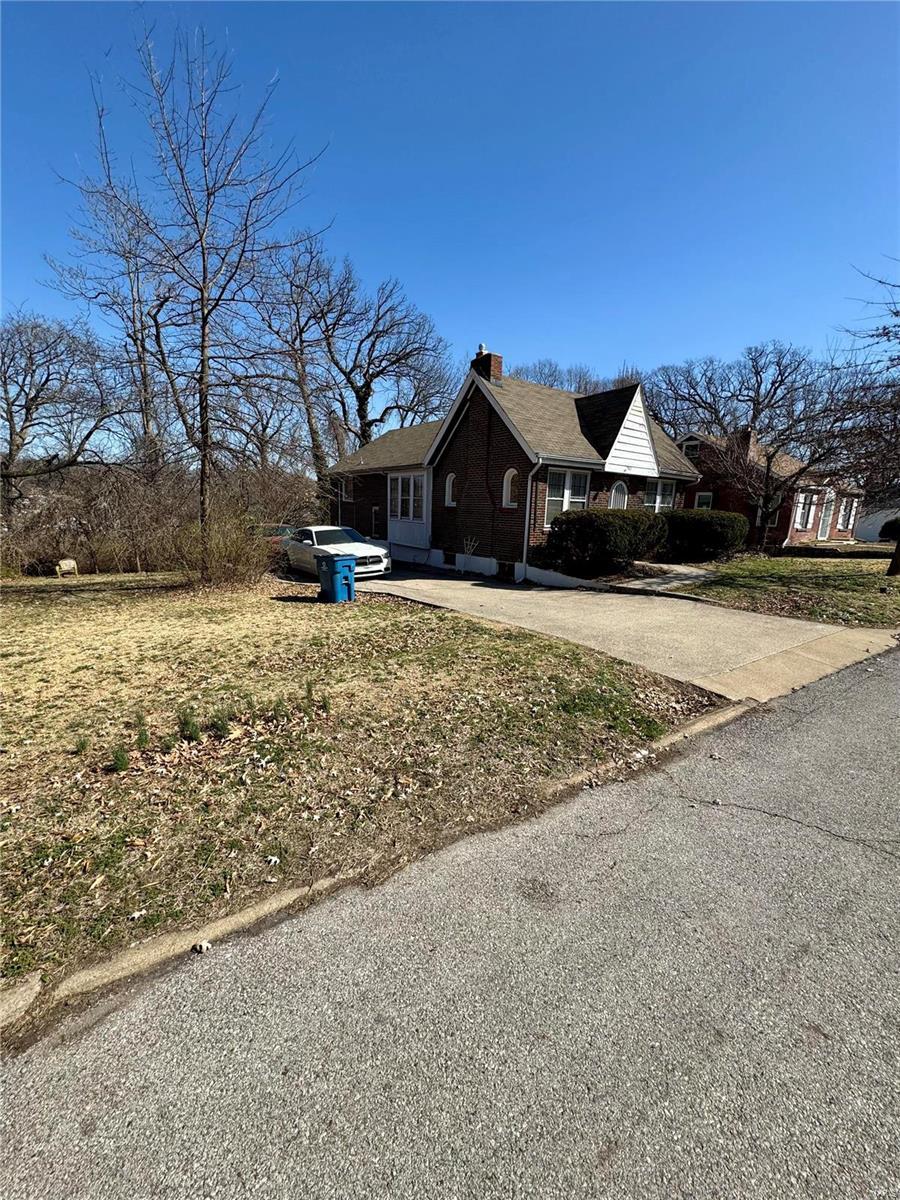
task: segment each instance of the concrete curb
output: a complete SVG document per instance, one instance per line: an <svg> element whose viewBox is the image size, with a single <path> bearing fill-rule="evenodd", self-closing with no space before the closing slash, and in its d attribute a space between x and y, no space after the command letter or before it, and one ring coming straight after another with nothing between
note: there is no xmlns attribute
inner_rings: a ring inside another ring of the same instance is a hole
<svg viewBox="0 0 900 1200"><path fill-rule="evenodd" d="M712 731L737 719L759 706L753 699L729 703L709 713L703 714L651 743L644 751L637 752L632 760L642 765L647 764L690 738ZM596 768L583 770L565 778L548 784L542 793L545 798L557 797L599 782L620 770L620 766L600 763Z"/></svg>
<svg viewBox="0 0 900 1200"><path fill-rule="evenodd" d="M36 971L28 974L24 978L4 987L0 991L0 1029L4 1028L24 1015L37 998L42 989L42 982L40 972Z"/></svg>
<svg viewBox="0 0 900 1200"><path fill-rule="evenodd" d="M310 885L288 888L196 929L165 934L129 948L105 962L79 970L56 985L46 997L49 1009L105 987L141 976L188 953L199 943L214 943L246 930L302 902L326 895L361 879L372 862L365 868L320 879ZM650 744L646 754L635 758L643 765L683 741L731 722L756 706L753 701L741 701L700 716ZM0 1030L24 1017L42 991L40 972L34 972L18 983L0 991ZM619 768L598 768L582 771L547 785L541 796L547 800L577 791Z"/></svg>
<svg viewBox="0 0 900 1200"><path fill-rule="evenodd" d="M248 906L193 930L176 931L128 948L107 961L78 971L62 980L48 993L48 1005L52 1007L107 986L142 975L190 951L196 944L216 942L244 930L301 902L325 895L362 877L364 870L359 870L323 878L310 885L290 888L264 898ZM42 992L40 972L33 972L20 982L0 992L0 1030L23 1016Z"/></svg>

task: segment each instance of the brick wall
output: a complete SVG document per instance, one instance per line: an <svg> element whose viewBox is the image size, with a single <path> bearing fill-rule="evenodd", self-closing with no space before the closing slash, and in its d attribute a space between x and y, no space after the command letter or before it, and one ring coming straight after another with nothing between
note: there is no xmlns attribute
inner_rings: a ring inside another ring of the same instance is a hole
<svg viewBox="0 0 900 1200"><path fill-rule="evenodd" d="M464 415L453 431L434 468L432 498L432 547L448 553L463 553L466 538L477 542L471 554L510 563L521 561L526 501L525 486L532 464L494 408L478 389L473 389ZM502 504L504 474L512 467L518 472L518 502L516 508L505 508ZM455 475L455 507L445 506L446 479L451 472Z"/></svg>
<svg viewBox="0 0 900 1200"><path fill-rule="evenodd" d="M336 481L335 492L330 505L332 522L352 527L365 536L385 540L387 536L387 476L382 473L356 475L353 479L352 501L338 499L340 492L340 482Z"/></svg>
<svg viewBox="0 0 900 1200"><path fill-rule="evenodd" d="M776 523L767 529L767 542L771 545L800 545L818 541L819 525L825 500L825 489L809 487L789 490L778 511ZM749 543L753 544L756 534L757 507L742 492L731 485L718 473L701 443L698 469L704 475L699 483L688 485L685 494L685 505L692 509L698 492L712 492L712 508L741 513L746 517L750 525ZM795 505L798 492L812 492L815 498L810 527L804 531L794 528ZM844 494L837 492L827 540L851 540L854 536L854 529L840 531L837 527Z"/></svg>
<svg viewBox="0 0 900 1200"><path fill-rule="evenodd" d="M793 508L794 496L791 500L790 510L790 528L786 530L785 536L789 545L801 545L816 542L820 540L837 541L849 541L855 537L855 522L858 517L859 504L853 527L847 530L838 529L841 509L846 493L837 492L826 539L819 539L819 527L826 498L825 490L816 490L815 501L810 528L806 530L798 530L793 527ZM800 489L808 492L814 489Z"/></svg>

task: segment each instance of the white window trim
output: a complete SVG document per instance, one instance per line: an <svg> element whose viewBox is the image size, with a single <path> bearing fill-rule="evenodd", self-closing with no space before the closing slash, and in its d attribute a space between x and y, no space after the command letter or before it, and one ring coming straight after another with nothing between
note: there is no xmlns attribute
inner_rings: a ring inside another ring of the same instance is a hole
<svg viewBox="0 0 900 1200"><path fill-rule="evenodd" d="M652 507L654 511L658 513L662 509L668 510L674 509L677 490L676 480L663 477L655 477L652 481L655 485L655 501L653 505L646 503L646 488L645 486L644 507ZM671 504L661 505L662 484L671 485ZM652 482L648 477L647 483Z"/></svg>
<svg viewBox="0 0 900 1200"><path fill-rule="evenodd" d="M699 457L700 450L700 444L699 439L688 437L683 440L680 447L682 454L692 463L696 463L696 459L687 453L687 446L690 445L697 448L697 457Z"/></svg>
<svg viewBox="0 0 900 1200"><path fill-rule="evenodd" d="M424 524L427 510L426 499L425 474L419 470L414 472L400 472L390 474L388 478L388 521L404 521L417 524ZM393 515L391 505L391 491L393 480L397 480L398 496L398 507L402 509L402 479L409 479L408 507L409 515L403 515L402 511L397 517ZM413 516L414 492L414 480L417 476L422 482L422 516L417 518Z"/></svg>
<svg viewBox="0 0 900 1200"><path fill-rule="evenodd" d="M584 507L577 510L582 511L587 510L590 494L590 470L565 470L561 468L551 468L548 472L545 503L544 530L550 529L551 523L547 518L550 498L549 489L549 473L563 474L565 478L564 491L561 512L569 511L571 498L571 484L573 475L583 475L587 480L584 499Z"/></svg>
<svg viewBox="0 0 900 1200"><path fill-rule="evenodd" d="M343 476L341 479L341 500L345 502L353 502L354 496L354 481L352 476Z"/></svg>
<svg viewBox="0 0 900 1200"><path fill-rule="evenodd" d="M712 508L713 492L711 491L704 491L695 493L694 504L694 509L699 509L708 510ZM706 497L710 500L708 505L701 505L699 502L702 497Z"/></svg>
<svg viewBox="0 0 900 1200"><path fill-rule="evenodd" d="M614 511L623 511L627 509L628 505L629 494L627 484L620 480L614 483L610 489L608 500L608 508ZM624 491L625 503L620 506L612 503L614 493L620 494Z"/></svg>
<svg viewBox="0 0 900 1200"><path fill-rule="evenodd" d="M794 524L794 528L800 531L807 531L812 528L817 504L817 497L815 493L811 492L799 492L797 498ZM803 521L803 512L807 499L809 500L809 506L805 523Z"/></svg>
<svg viewBox="0 0 900 1200"><path fill-rule="evenodd" d="M502 492L502 507L512 509L518 508L518 500L511 500L511 487L513 480L518 480L518 471L514 468L510 468L504 473Z"/></svg>
<svg viewBox="0 0 900 1200"><path fill-rule="evenodd" d="M838 516L837 529L843 532L852 531L854 525L858 503L858 498L854 497L846 496L842 499Z"/></svg>
<svg viewBox="0 0 900 1200"><path fill-rule="evenodd" d="M456 480L456 474L451 472L447 476L445 482L445 490L444 501L445 507L456 507L457 503L453 496L453 492Z"/></svg>

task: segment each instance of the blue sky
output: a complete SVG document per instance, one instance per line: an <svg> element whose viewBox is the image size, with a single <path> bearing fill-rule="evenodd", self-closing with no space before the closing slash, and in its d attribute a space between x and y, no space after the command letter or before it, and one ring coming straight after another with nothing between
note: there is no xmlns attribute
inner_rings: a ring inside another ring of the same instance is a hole
<svg viewBox="0 0 900 1200"><path fill-rule="evenodd" d="M132 69L134 36L146 15L162 44L176 22L188 29L202 22L220 46L233 49L236 76L254 98L277 70L281 81L271 110L270 135L277 146L292 138L304 155L327 147L312 176L300 219L315 227L331 222L330 247L353 258L366 279L396 275L463 357L482 339L511 362L549 356L611 371L624 360L648 366L708 353L730 356L749 343L775 336L820 349L864 314L858 298L874 294L853 268L881 271L900 250L900 92L898 86L900 8L887 4L254 4L7 3L3 4L3 303L62 314L67 302L37 282L48 277L42 254L65 255L74 198L55 174L75 175L92 154L93 121L87 72L102 72L118 146L127 153L142 136L114 82Z"/></svg>

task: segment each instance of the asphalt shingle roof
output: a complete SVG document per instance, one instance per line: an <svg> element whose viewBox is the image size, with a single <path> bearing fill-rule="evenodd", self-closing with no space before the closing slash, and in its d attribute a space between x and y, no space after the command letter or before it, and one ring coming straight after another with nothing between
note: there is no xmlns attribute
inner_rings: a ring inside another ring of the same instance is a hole
<svg viewBox="0 0 900 1200"><path fill-rule="evenodd" d="M639 385L632 384L616 389L589 395L582 395L506 377L486 385L530 447L539 456L588 461L602 465L610 452ZM698 471L659 426L650 418L649 426L661 473L696 478Z"/></svg>
<svg viewBox="0 0 900 1200"><path fill-rule="evenodd" d="M535 454L539 456L570 458L578 460L600 461L600 457L584 433L576 406L577 394L505 376L501 381L482 381Z"/></svg>
<svg viewBox="0 0 900 1200"><path fill-rule="evenodd" d="M496 381L478 381L489 391L533 453L539 457L592 463L601 468L610 452L637 390L637 384L586 396L510 377ZM333 473L385 470L421 465L441 424L439 420L388 432L368 445L345 457L332 468ZM658 425L650 419L651 436L662 474L696 478L697 470Z"/></svg>
<svg viewBox="0 0 900 1200"><path fill-rule="evenodd" d="M331 468L332 473L337 474L370 470L374 471L421 465L442 422L437 420L388 431L370 443L342 459Z"/></svg>

